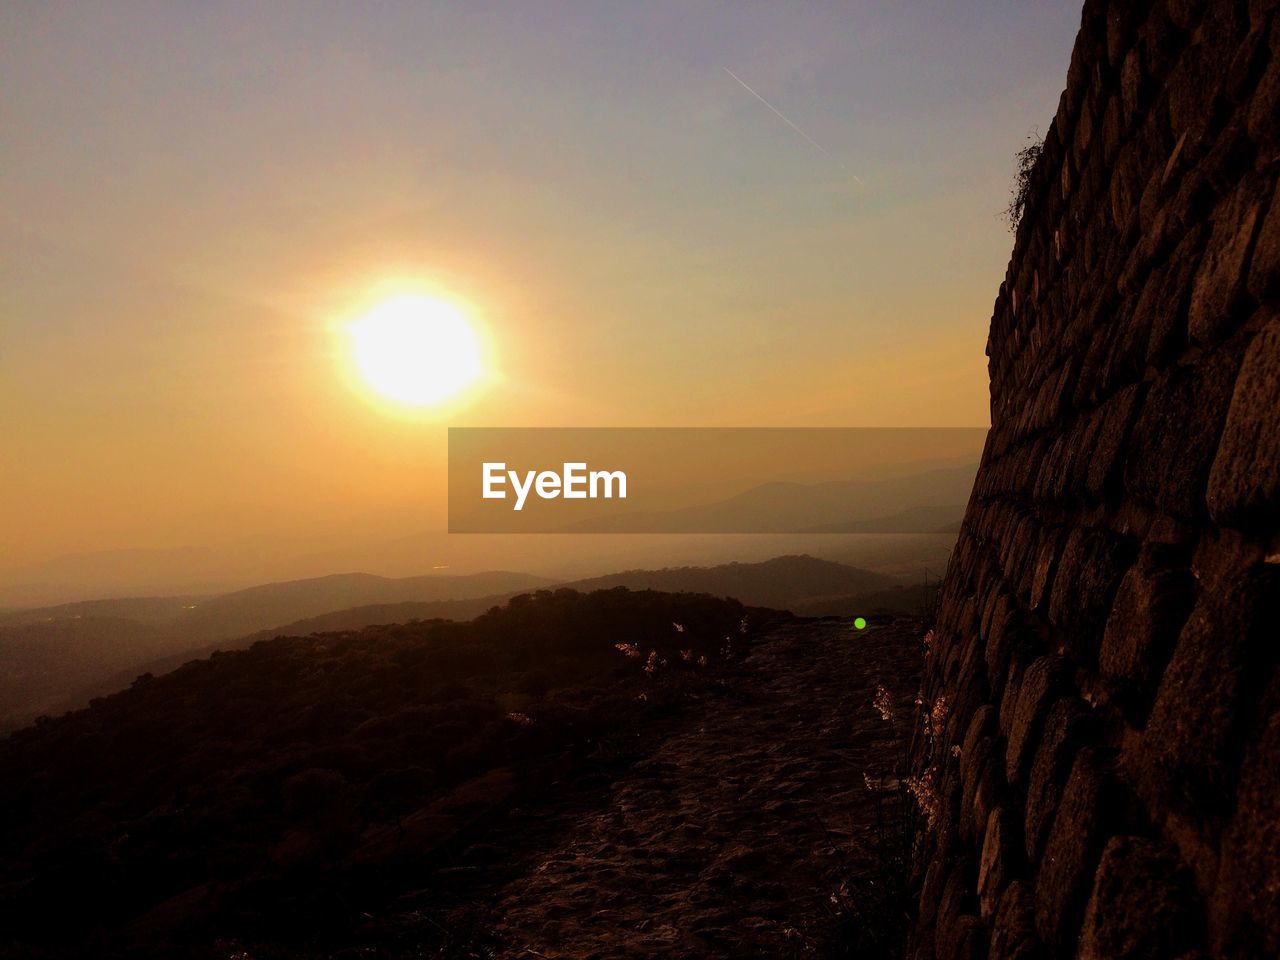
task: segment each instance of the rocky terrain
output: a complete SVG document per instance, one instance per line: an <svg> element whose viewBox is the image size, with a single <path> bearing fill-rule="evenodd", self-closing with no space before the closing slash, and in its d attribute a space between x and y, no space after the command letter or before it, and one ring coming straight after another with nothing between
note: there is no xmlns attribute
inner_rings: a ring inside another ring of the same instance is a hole
<svg viewBox="0 0 1280 960"><path fill-rule="evenodd" d="M270 640L201 660L0 740L0 957L183 956L206 958L360 957L895 956L906 933L910 845L918 808L907 792L908 740L920 722L921 627L915 619L804 619L709 596L614 589L585 594L563 589L522 596L468 623L436 621Z"/></svg>
<svg viewBox="0 0 1280 960"><path fill-rule="evenodd" d="M665 720L609 750L635 756L616 768L560 784L537 802L519 810L433 877L421 877L422 892L404 895L391 909L368 918L350 954L463 958L788 957L900 957L907 926L906 874L917 808L902 779L909 735L919 723L920 628L916 620L891 620L859 630L846 618L783 625L753 643L748 654L696 708ZM442 879L452 890L442 900Z"/></svg>
<svg viewBox="0 0 1280 960"><path fill-rule="evenodd" d="M884 878L886 846L902 836L902 792L896 788L918 675L919 634L913 623L903 621L857 631L848 619L780 628L751 651L731 689L682 726L668 731L649 757L609 787L597 805L550 812L570 822L550 848L532 851L525 870L499 890L491 909L499 956L591 957L608 958L671 956L831 957L860 937L893 939L895 916L853 917L850 899ZM884 720L874 706L878 686L896 692L892 718ZM855 929L863 921L879 925L874 931Z"/></svg>

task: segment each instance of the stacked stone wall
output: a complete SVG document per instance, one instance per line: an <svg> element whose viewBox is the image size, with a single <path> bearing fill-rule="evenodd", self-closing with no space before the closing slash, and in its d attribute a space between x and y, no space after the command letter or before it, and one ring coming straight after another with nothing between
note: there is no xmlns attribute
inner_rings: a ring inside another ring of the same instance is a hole
<svg viewBox="0 0 1280 960"><path fill-rule="evenodd" d="M915 790L936 805L936 818L922 826L917 871L919 902L909 953L918 958L1280 957L1280 295L1280 17L1275 0L1087 2L1057 115L1047 133L989 331L992 430L945 586L928 658L924 699L939 727L917 735Z"/></svg>

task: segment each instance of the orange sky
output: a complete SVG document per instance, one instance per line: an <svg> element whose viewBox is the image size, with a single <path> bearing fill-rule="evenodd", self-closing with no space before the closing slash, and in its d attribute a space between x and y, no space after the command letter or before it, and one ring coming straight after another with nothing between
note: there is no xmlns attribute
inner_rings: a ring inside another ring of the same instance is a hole
<svg viewBox="0 0 1280 960"><path fill-rule="evenodd" d="M726 4L273 6L8 4L0 15L8 50L0 69L0 211L0 548L6 569L73 552L233 541L239 537L401 532L442 526L446 425L975 425L987 422L984 336L1011 239L1001 220L1015 151L1053 116L1078 17L1076 5L1005 2L961 13L940 2L741 7ZM465 304L490 345L492 383L464 406L394 415L354 383L339 325L396 283L428 287ZM787 116L803 137L726 74L729 68Z"/></svg>

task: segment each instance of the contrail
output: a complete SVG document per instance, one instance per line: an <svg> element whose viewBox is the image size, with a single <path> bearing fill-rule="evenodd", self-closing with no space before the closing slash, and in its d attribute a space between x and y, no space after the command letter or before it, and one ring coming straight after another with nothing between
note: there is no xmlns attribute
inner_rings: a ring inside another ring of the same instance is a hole
<svg viewBox="0 0 1280 960"><path fill-rule="evenodd" d="M863 185L862 179L848 169L839 159L795 124L773 105L727 67L722 67L726 73L807 142L849 173L859 185Z"/></svg>

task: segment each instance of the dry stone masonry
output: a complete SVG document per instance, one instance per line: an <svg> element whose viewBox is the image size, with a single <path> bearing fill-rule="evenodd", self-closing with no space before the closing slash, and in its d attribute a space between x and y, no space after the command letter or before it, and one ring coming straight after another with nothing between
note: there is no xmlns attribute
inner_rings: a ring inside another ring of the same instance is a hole
<svg viewBox="0 0 1280 960"><path fill-rule="evenodd" d="M917 737L915 791L933 794L937 818L922 830L917 876L920 894L910 951L916 958L1280 957L1280 247L1280 16L1276 0L1087 2L1059 110L1047 134L989 332L992 430L951 567L928 659L924 699L946 717L941 735Z"/></svg>

